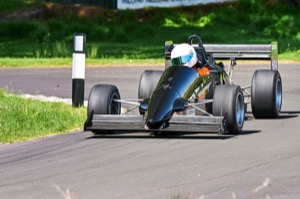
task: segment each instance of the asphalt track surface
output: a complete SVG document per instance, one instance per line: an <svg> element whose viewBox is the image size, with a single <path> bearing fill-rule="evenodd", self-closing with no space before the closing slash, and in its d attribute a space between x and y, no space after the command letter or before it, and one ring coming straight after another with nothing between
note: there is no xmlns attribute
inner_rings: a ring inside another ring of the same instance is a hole
<svg viewBox="0 0 300 199"><path fill-rule="evenodd" d="M257 120L253 118L249 109L242 133L237 136L220 136L213 134L173 135L167 135L163 137L154 137L148 134L141 133L112 135L94 135L90 132L77 132L19 143L6 145L0 145L0 198L63 198L63 194L69 194L74 198L138 198L198 198L202 196L209 198L300 198L300 122L299 118L300 110L300 65L296 63L280 64L279 68L283 83L283 101L282 112L279 118L275 120ZM24 93L71 98L71 68L19 69L0 68L0 87L6 87L12 91L20 91ZM118 85L122 98L136 98L139 78L144 69L163 69L159 67L88 67L86 71L86 99L92 85L99 83L112 83ZM258 68L269 68L264 64L241 64L236 67L234 78L236 83L249 84L254 70Z"/></svg>

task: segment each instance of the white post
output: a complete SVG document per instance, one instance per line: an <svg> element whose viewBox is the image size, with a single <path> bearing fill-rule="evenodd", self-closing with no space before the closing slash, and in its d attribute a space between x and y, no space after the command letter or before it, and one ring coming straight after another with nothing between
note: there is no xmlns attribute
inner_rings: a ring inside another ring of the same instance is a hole
<svg viewBox="0 0 300 199"><path fill-rule="evenodd" d="M79 34L74 34L74 46L73 53L72 74L72 105L75 107L82 106L84 102L84 93L85 73L85 60L86 54L85 56L86 50L86 35L81 33Z"/></svg>

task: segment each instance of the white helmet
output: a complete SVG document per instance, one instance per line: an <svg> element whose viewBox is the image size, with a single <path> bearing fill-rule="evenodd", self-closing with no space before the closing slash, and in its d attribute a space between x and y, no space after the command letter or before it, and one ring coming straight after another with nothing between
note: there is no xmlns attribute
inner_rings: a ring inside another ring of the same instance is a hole
<svg viewBox="0 0 300 199"><path fill-rule="evenodd" d="M180 44L175 46L171 53L171 60L172 66L184 66L193 67L197 62L197 57L196 53L194 49L191 45L187 44Z"/></svg>

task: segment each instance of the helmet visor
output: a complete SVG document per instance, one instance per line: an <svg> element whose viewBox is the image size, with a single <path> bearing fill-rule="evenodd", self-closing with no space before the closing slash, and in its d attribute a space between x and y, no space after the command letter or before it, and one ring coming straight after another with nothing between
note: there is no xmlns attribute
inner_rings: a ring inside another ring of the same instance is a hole
<svg viewBox="0 0 300 199"><path fill-rule="evenodd" d="M191 61L191 60L193 56L192 52L191 54L187 55L174 58L171 59L171 62L173 66L177 66L184 65Z"/></svg>

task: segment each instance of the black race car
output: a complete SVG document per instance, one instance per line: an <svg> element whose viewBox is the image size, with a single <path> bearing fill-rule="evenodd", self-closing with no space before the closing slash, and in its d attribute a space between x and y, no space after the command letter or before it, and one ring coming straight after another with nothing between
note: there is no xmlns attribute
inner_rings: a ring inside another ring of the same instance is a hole
<svg viewBox="0 0 300 199"><path fill-rule="evenodd" d="M166 66L164 71L154 70L145 70L141 76L139 84L138 97L136 101L121 99L118 88L114 85L97 84L91 89L88 101L87 113L88 117L84 125L84 130L103 134L117 132L148 132L159 133L167 131L176 132L216 132L220 134L237 134L241 132L244 123L247 104L251 103L252 112L255 118L275 118L279 116L282 102L282 81L278 71L277 50L277 41L267 45L204 45L199 35L191 35L188 39L188 43L193 46L197 54L198 60L198 66L202 72L198 72L191 68L184 66L170 66L170 56L172 49L177 45L167 41L165 45ZM234 67L238 59L256 59L271 60L271 69L263 70L257 70L253 75L251 85L243 87L237 85L232 82L232 76ZM215 63L219 59L230 59L230 68L226 71L222 63ZM131 104L133 107L121 114L121 103L127 104ZM127 114L134 109L138 109L139 114Z"/></svg>

